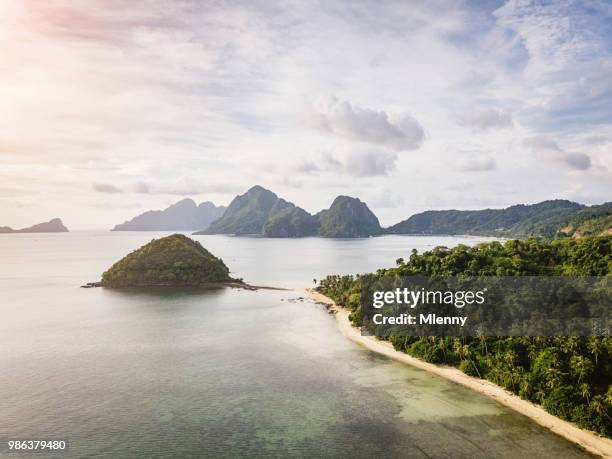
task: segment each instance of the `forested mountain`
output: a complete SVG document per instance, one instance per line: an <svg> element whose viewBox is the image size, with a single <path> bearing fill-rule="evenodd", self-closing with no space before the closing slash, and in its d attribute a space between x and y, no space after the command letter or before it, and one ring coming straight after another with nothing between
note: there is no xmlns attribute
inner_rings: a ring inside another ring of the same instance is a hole
<svg viewBox="0 0 612 459"><path fill-rule="evenodd" d="M298 237L315 236L318 232L318 222L316 218L301 208L295 207L288 207L274 213L272 213L264 225L262 231L262 235L268 237Z"/></svg>
<svg viewBox="0 0 612 459"><path fill-rule="evenodd" d="M209 228L194 234L212 234L261 235L269 237L299 237L312 236L335 237L366 237L381 234L382 230L376 217L368 208L366 204L358 199L345 196L340 196L336 198L329 209L324 210L313 216L301 208L279 197L274 193L259 186L254 186L246 193L235 198L221 218L211 224Z"/></svg>
<svg viewBox="0 0 612 459"><path fill-rule="evenodd" d="M583 205L565 200L550 200L531 205L516 205L503 209L490 209L465 211L457 210L428 211L411 216L410 218L388 228L388 233L395 234L462 234L519 237L532 236L551 237L555 236L561 227L569 221L581 211L587 208Z"/></svg>
<svg viewBox="0 0 612 459"><path fill-rule="evenodd" d="M68 229L63 225L62 220L58 218L55 218L50 221L34 225L30 227L21 229L15 230L9 227L0 227L0 234L5 233L43 233L64 232L68 232Z"/></svg>
<svg viewBox="0 0 612 459"><path fill-rule="evenodd" d="M365 203L356 198L338 195L330 207L313 215L260 186L254 186L245 193L235 197L227 208L206 201L198 206L190 199L182 200L162 211L149 211L115 227L113 231L186 230L199 230L193 234L261 235L267 237L302 237L313 236L346 238L374 236L384 234L471 235L506 237L577 237L612 233L612 203L589 207L566 200L551 200L529 205L520 204L503 209L424 211L386 229L381 227L376 216Z"/></svg>
<svg viewBox="0 0 612 459"><path fill-rule="evenodd" d="M193 234L224 234L247 235L262 235L264 227L269 220L275 216L284 215L288 212L291 213L294 209L298 209L295 205L280 198L274 193L260 186L254 186L245 193L234 198L221 218L215 221L205 230L197 232Z"/></svg>
<svg viewBox="0 0 612 459"><path fill-rule="evenodd" d="M612 438L612 339L607 336L473 336L408 336L386 335L379 338L389 340L395 348L426 361L456 366L467 374L489 380L517 394L524 399L538 403L550 413ZM367 326L361 297L365 289L363 282L381 282L414 276L609 276L612 272L612 236L551 240L511 240L503 244L497 241L469 247L460 245L451 249L441 247L419 254L415 249L406 260L398 258L396 268L382 269L373 274L350 276L329 276L321 281L318 290L351 311L350 318L356 326Z"/></svg>
<svg viewBox="0 0 612 459"><path fill-rule="evenodd" d="M570 236L575 238L579 237L603 235L612 235L612 201L601 205L588 207L582 210L577 213L558 230L558 236Z"/></svg>
<svg viewBox="0 0 612 459"><path fill-rule="evenodd" d="M186 231L207 228L211 222L217 219L225 212L225 206L216 206L211 202L207 201L202 203L198 206L192 199L184 199L163 210L148 211L114 227L112 231Z"/></svg>
<svg viewBox="0 0 612 459"><path fill-rule="evenodd" d="M326 237L366 237L382 234L383 230L380 226L378 219L367 206L365 203L356 198L345 196L338 196L333 202L329 209L321 211L315 216L319 223L319 228L318 235Z"/></svg>

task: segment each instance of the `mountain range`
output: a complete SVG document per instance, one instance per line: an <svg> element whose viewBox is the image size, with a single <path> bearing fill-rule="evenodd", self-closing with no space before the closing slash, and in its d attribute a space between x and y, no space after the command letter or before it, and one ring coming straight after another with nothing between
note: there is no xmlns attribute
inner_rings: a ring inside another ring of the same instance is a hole
<svg viewBox="0 0 612 459"><path fill-rule="evenodd" d="M550 200L531 205L516 205L503 209L490 209L465 211L459 210L426 211L415 215L387 229L388 234L472 235L508 237L521 237L534 236L538 237L577 236L581 234L569 230L575 228L579 220L582 225L588 220L604 221L606 217L612 215L612 203L589 207L567 200ZM608 228L602 228L603 232Z"/></svg>
<svg viewBox="0 0 612 459"><path fill-rule="evenodd" d="M217 206L211 202L207 201L198 205L191 199L184 199L163 210L158 210L148 211L114 227L112 231L187 231L200 230L208 227L210 223L222 216L226 208L223 206Z"/></svg>
<svg viewBox="0 0 612 459"><path fill-rule="evenodd" d="M356 198L345 196L338 196L329 208L313 215L292 203L280 198L274 193L260 186L254 186L245 193L234 198L221 218L211 224L207 229L193 234L215 234L260 235L268 237L300 237L311 236L334 237L365 237L382 234L382 229L377 218L363 202Z"/></svg>
<svg viewBox="0 0 612 459"><path fill-rule="evenodd" d="M387 234L424 235L467 235L509 237L576 237L603 234L612 234L612 202L589 207L569 200L550 200L530 205L520 204L501 209L463 210L431 210L416 214L388 228L382 228L375 214L358 198L343 196L336 197L329 208L319 212L314 215L260 186L254 186L245 193L235 197L227 208L207 202L198 206L190 199L183 200L163 211L151 211L140 215L128 222L116 226L113 230L200 230L193 234L259 235L266 237L304 237L311 236L344 238L365 237Z"/></svg>
<svg viewBox="0 0 612 459"><path fill-rule="evenodd" d="M63 225L62 220L58 218L55 218L47 222L37 224L30 227L15 230L9 227L0 227L0 234L15 233L41 233L64 232L68 232L68 229Z"/></svg>

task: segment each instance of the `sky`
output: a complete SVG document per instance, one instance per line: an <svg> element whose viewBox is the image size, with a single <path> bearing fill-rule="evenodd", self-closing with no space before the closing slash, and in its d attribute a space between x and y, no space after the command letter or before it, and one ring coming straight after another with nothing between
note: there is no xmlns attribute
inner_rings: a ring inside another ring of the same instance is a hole
<svg viewBox="0 0 612 459"><path fill-rule="evenodd" d="M426 209L478 209L564 198L592 205L612 200L612 1L488 1L296 0L200 1L178 0L0 0L0 226L24 227L59 216L70 229L107 229L149 209L160 209L186 197L225 205L257 183L313 213L329 206L337 194L360 197L387 226Z"/></svg>

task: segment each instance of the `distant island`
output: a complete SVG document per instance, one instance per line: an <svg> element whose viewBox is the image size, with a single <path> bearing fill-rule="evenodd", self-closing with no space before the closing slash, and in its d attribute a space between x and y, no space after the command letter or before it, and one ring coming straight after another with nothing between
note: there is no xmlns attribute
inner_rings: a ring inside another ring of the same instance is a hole
<svg viewBox="0 0 612 459"><path fill-rule="evenodd" d="M426 211L415 215L387 229L388 234L469 235L507 237L574 237L604 235L612 235L612 202L589 207L567 200L550 200L531 205L516 205L503 209Z"/></svg>
<svg viewBox="0 0 612 459"><path fill-rule="evenodd" d="M191 231L204 229L208 227L210 223L222 216L225 211L226 207L222 206L217 206L209 200L198 205L191 199L184 199L163 210L154 210L146 212L136 216L130 220L115 226L111 231Z"/></svg>
<svg viewBox="0 0 612 459"><path fill-rule="evenodd" d="M199 231L193 234L214 234L259 235L269 237L295 237L316 236L342 238L365 237L380 235L383 231L377 218L365 203L356 198L345 196L338 196L329 208L314 215L279 197L274 193L260 186L254 186L245 193L234 198L221 218L212 223L207 229Z"/></svg>
<svg viewBox="0 0 612 459"><path fill-rule="evenodd" d="M173 286L187 287L231 285L243 284L241 280L230 278L229 269L221 259L216 257L203 247L200 243L180 234L176 234L159 239L155 239L124 257L102 274L101 286L113 288Z"/></svg>
<svg viewBox="0 0 612 459"><path fill-rule="evenodd" d="M595 236L612 234L612 202L590 207L567 200L550 200L530 205L519 204L503 209L461 210L432 210L416 214L407 219L388 228L382 228L377 218L364 202L354 197L338 196L329 208L313 215L292 203L280 198L274 193L260 186L254 186L245 193L234 198L222 217L211 223L209 227L193 234L261 235L267 237L301 237L310 236L348 238L376 236L385 234L420 235L468 235L502 237L542 237L546 238Z"/></svg>
<svg viewBox="0 0 612 459"><path fill-rule="evenodd" d="M430 210L413 215L409 218L387 228L381 227L378 219L365 202L351 196L337 196L329 208L313 214L260 186L256 185L243 194L236 196L227 208L206 201L199 205L190 199L184 199L163 210L146 212L114 227L112 231L195 231L195 235L207 234L254 235L266 237L303 237L356 238L393 234L398 235L467 235L518 238L534 237L549 238L581 237L612 234L612 202L592 206L588 206L567 200L549 200L530 205L520 204L501 209L463 210Z"/></svg>
<svg viewBox="0 0 612 459"><path fill-rule="evenodd" d="M48 233L67 232L69 231L63 224L61 219L55 218L47 222L37 224L26 228L18 229L13 229L9 227L0 227L0 234L19 233Z"/></svg>

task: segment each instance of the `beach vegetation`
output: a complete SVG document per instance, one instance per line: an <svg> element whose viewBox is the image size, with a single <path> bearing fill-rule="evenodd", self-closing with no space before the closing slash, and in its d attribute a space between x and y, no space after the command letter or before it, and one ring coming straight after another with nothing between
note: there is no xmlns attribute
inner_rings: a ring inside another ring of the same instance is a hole
<svg viewBox="0 0 612 459"><path fill-rule="evenodd" d="M455 366L468 375L487 379L527 400L537 403L552 414L605 436L612 437L612 337L606 336L392 336L380 337L389 340L396 349L428 362ZM558 239L549 241L532 239L482 243L471 247L460 245L454 248L438 247L420 254L414 249L408 258L396 260L397 267L379 270L374 274L380 277L401 275L452 276L610 276L612 272L612 236ZM360 298L364 276L342 276L332 275L320 280L318 290L349 310L351 319L356 326L364 325Z"/></svg>

